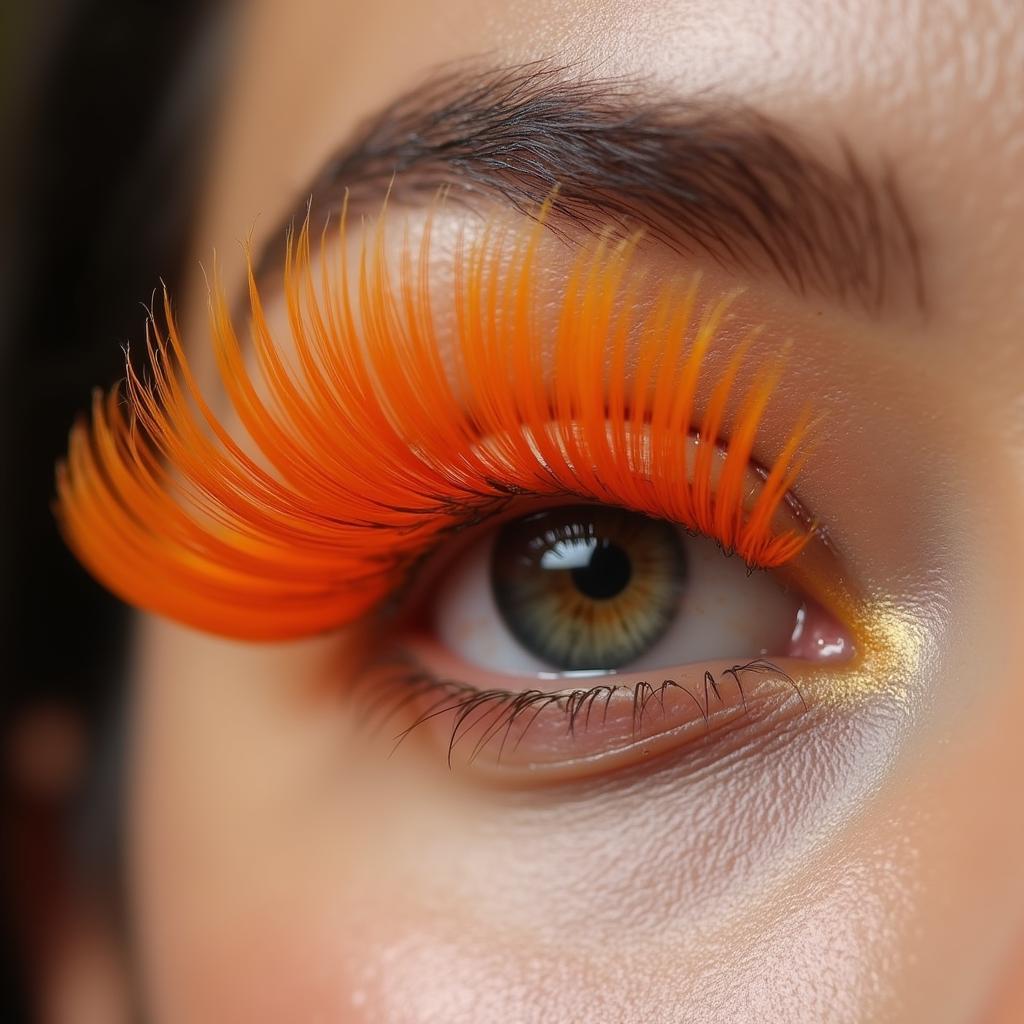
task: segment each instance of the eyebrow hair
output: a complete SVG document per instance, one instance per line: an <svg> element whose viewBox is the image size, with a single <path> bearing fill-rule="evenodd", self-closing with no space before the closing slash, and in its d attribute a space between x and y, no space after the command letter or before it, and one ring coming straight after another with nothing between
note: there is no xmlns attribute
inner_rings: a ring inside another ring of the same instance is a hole
<svg viewBox="0 0 1024 1024"><path fill-rule="evenodd" d="M893 167L882 161L874 176L866 172L850 145L838 139L834 166L815 155L795 131L745 105L708 94L688 99L663 94L634 79L584 77L578 68L540 61L512 67L446 69L375 114L320 169L260 254L256 270L261 275L281 266L286 231L308 214L314 220L338 215L347 194L350 211L390 191L391 202L426 202L445 186L448 196L471 206L475 200L501 200L529 216L551 198L548 226L646 233L681 254L705 253L723 266L774 273L799 295L815 292L876 312L902 296L924 309L925 295L919 239L902 200Z"/></svg>

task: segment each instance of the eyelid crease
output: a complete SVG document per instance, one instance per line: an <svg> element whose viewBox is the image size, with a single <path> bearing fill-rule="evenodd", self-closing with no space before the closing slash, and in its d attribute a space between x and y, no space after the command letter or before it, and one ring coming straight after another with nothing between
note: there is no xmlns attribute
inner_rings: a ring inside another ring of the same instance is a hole
<svg viewBox="0 0 1024 1024"><path fill-rule="evenodd" d="M295 361L287 361L268 324L250 257L247 277L255 374L248 367L215 267L209 317L218 372L236 415L260 456L249 455L208 404L190 367L166 291L163 298L164 334L152 313L146 331L148 381L127 360L125 385L94 401L91 424L77 423L57 476L57 515L70 547L99 580L128 602L212 633L253 641L306 636L351 622L380 604L447 531L519 494L580 497L616 504L706 533L756 567L777 567L796 557L815 529L776 529L772 526L799 469L811 415L801 413L752 502L743 490L762 418L782 372L777 359L760 368L739 405L728 446L718 440L755 330L739 343L714 385L699 424L694 414L702 367L736 295L728 294L699 309L699 277L660 285L650 309L638 311L637 237L617 242L605 234L580 248L569 268L551 326L541 317L538 253L547 205L526 228L490 224L470 242L460 233L454 255L452 366L443 358L433 313L431 214L414 257L406 226L396 279L388 260L386 205L374 228L364 228L354 269L349 260L347 216L338 219L338 259L332 263L327 227L321 236L317 276L308 219L287 244L283 290Z"/></svg>

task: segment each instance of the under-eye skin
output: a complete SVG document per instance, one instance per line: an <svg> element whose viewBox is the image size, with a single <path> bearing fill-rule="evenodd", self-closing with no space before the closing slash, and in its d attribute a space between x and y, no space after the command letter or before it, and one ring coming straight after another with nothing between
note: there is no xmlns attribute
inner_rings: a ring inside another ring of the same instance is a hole
<svg viewBox="0 0 1024 1024"><path fill-rule="evenodd" d="M371 699L374 716L401 739L420 726L449 728L448 755L468 750L467 763L529 768L625 756L637 743L667 742L774 695L804 707L800 666L851 656L851 635L836 602L835 557L793 495L814 411L794 409L787 434L766 440L759 428L785 366L780 358L748 366L751 341L762 328L746 331L708 373L707 356L719 342L735 296L703 294L694 276L662 282L641 300L636 241L601 238L578 248L553 299L538 256L546 211L519 228L491 226L455 247L447 300L432 285L431 226L392 263L383 217L363 234L354 260L344 215L335 250L325 232L316 261L307 227L288 246L283 285L290 330L286 345L272 335L253 275L249 279L256 372L249 368L219 287L212 296L213 340L223 386L246 438L240 439L222 423L196 384L167 301L164 333L153 320L148 330L149 382L129 365L125 390L96 401L91 425L78 425L58 476L59 518L72 549L101 581L132 604L214 634L254 641L286 640L364 623L375 638L357 688ZM435 608L409 610L409 595L423 588L424 571L470 537L498 533L487 578L496 610L530 661L521 673L463 658L439 641ZM692 659L664 646L702 600L696 567L714 577L711 558L735 574L719 601L728 615L731 594L776 601L755 635L703 628L705 644ZM452 326L442 338L434 317L443 300Z"/></svg>

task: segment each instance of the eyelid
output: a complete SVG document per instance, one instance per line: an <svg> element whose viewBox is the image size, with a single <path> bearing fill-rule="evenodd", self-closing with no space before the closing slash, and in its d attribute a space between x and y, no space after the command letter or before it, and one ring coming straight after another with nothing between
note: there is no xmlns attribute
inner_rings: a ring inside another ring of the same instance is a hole
<svg viewBox="0 0 1024 1024"><path fill-rule="evenodd" d="M360 618L391 592L410 565L464 516L519 493L564 494L615 503L706 532L756 566L783 565L804 550L814 526L778 527L809 427L807 412L798 417L751 503L736 484L748 469L763 412L780 371L775 363L760 367L746 396L734 409L735 378L746 351L741 344L713 387L703 418L694 413L700 371L734 296L712 299L699 314L696 280L666 282L651 313L630 307L636 241L613 244L604 237L578 251L563 288L553 355L545 356L547 326L541 322L538 247L544 212L525 230L494 229L457 248L455 259L455 373L443 367L431 313L429 223L415 264L407 247L397 287L389 267L384 217L363 241L357 271L349 273L345 218L340 219L340 267L334 276L324 243L318 296L307 223L289 249L284 286L299 369L291 368L271 334L250 268L250 295L259 380L252 379L219 289L211 304L214 344L221 376L236 411L269 467L247 454L201 398L165 295L166 339L152 323L147 339L153 380L148 384L128 365L125 413L116 393L95 408L92 428L76 427L67 464L58 473L59 511L66 536L80 557L102 581L130 602L222 636L266 640L308 635ZM718 473L719 433L728 416L736 421ZM690 472L687 452L694 429L699 437ZM633 372L619 374L629 347Z"/></svg>
<svg viewBox="0 0 1024 1024"><path fill-rule="evenodd" d="M827 678L829 668L783 658L711 662L667 669L658 673L622 673L605 678L565 679L565 689L512 691L460 683L458 674L440 676L420 664L418 649L391 648L389 654L364 667L357 689L369 699L363 713L369 727L392 738L394 752L413 742L436 748L450 768L470 769L474 780L500 785L544 784L578 780L637 765L671 751L685 753L690 746L711 750L707 740L714 740L715 758L722 754L722 745L736 745L812 708L804 698L804 686L817 677ZM431 661L443 665L444 657L431 649Z"/></svg>

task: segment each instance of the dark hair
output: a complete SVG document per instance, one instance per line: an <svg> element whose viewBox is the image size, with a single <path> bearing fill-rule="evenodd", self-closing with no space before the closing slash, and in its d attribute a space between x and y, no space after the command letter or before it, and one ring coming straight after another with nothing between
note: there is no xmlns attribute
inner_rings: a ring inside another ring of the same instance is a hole
<svg viewBox="0 0 1024 1024"><path fill-rule="evenodd" d="M74 708L95 734L102 733L119 694L127 613L79 568L61 542L51 511L54 463L64 452L69 424L88 405L92 385L113 383L122 373L122 345L139 334L144 317L142 306L162 278L173 286L182 271L198 191L208 116L222 69L226 5L194 0L169 5L110 0L55 0L13 6L0 38L9 79L0 90L0 149L4 154L0 196L0 338L0 513L3 517L0 616L4 675L0 711L6 740L10 722L26 708L45 700ZM98 861L112 854L114 831L93 821L85 841ZM8 957L0 991L14 994L23 982L17 957ZM28 1019L24 998L0 1011L5 1022ZM14 829L11 786L3 785L4 830ZM4 842L8 896L12 889L10 843ZM7 922L7 946L16 930Z"/></svg>

